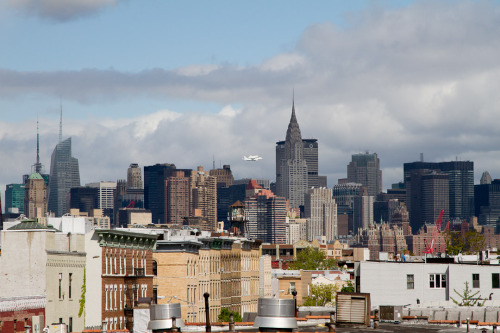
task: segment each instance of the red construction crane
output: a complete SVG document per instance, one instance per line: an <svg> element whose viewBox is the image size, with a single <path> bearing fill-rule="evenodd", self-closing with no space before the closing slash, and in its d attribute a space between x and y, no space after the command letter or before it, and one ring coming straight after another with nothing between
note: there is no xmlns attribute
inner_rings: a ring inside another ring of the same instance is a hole
<svg viewBox="0 0 500 333"><path fill-rule="evenodd" d="M134 208L137 201L137 192L133 201L132 199L126 207L127 208Z"/></svg>
<svg viewBox="0 0 500 333"><path fill-rule="evenodd" d="M425 238L424 240L426 249L423 253L429 254L433 254L435 250L438 239L441 233L443 210L441 210L439 216L437 220L434 228L432 232L432 237L430 245ZM448 224L446 228L448 229L449 225L449 221Z"/></svg>

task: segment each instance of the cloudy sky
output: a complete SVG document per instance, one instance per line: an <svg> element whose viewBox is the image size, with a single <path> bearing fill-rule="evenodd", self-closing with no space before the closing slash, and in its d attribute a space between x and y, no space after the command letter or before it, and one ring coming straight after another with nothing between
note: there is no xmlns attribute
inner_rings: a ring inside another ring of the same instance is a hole
<svg viewBox="0 0 500 333"><path fill-rule="evenodd" d="M94 181L124 179L129 163L144 165L168 162L183 168L230 164L236 177L275 178L274 142L284 139L290 115L293 89L298 120L304 138L318 138L320 146L320 173L328 176L329 186L336 184L338 178L344 177L351 154L366 151L378 153L383 171L384 189L401 180L403 163L417 160L422 152L426 161L471 160L475 162L475 176L477 183L483 171L488 170L494 179L500 177L500 1L259 1L73 0L70 5L64 0L8 0L0 2L0 188L3 196L5 184L21 182L22 174L30 172L36 156L36 123L39 118L41 158L46 170L50 170L50 155L58 141L60 105L63 110L63 137L73 137L73 155L79 159L82 184ZM242 155L258 154L265 158L258 162L243 162Z"/></svg>

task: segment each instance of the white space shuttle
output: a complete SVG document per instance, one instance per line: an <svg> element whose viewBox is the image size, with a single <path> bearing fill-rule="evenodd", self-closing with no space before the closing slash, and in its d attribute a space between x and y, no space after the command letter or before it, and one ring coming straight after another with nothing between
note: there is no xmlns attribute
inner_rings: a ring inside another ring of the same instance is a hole
<svg viewBox="0 0 500 333"><path fill-rule="evenodd" d="M249 155L248 157L246 156L243 157L243 160L248 161L257 161L263 159L263 158L257 155Z"/></svg>

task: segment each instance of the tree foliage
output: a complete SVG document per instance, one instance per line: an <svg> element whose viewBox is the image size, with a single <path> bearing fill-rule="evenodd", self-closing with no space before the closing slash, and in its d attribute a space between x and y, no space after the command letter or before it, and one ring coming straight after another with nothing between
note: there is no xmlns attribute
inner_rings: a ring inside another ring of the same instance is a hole
<svg viewBox="0 0 500 333"><path fill-rule="evenodd" d="M309 246L297 252L296 260L289 265L289 269L296 270L303 269L301 270L333 269L338 267L336 259L327 259L325 253L316 248L315 249Z"/></svg>
<svg viewBox="0 0 500 333"><path fill-rule="evenodd" d="M484 236L480 234L474 229L467 231L464 236L460 231L449 231L446 235L446 248L447 252L451 255L464 254L474 254L484 250L485 246L485 240Z"/></svg>
<svg viewBox="0 0 500 333"><path fill-rule="evenodd" d="M315 284L317 285L310 284L310 292L311 296L305 298L304 306L332 306L335 302L335 297L337 290L336 284Z"/></svg>
<svg viewBox="0 0 500 333"><path fill-rule="evenodd" d="M469 307L476 306L483 306L484 304L484 300L482 304L480 301L481 297L481 295L477 296L479 293L479 291L473 293L471 289L469 289L469 284L466 280L465 284L465 288L460 294L455 288L454 291L460 298L460 300L456 300L452 297L450 297L453 302L459 306L465 306Z"/></svg>
<svg viewBox="0 0 500 333"><path fill-rule="evenodd" d="M83 283L81 289L81 297L79 301L79 305L80 305L78 316L79 318L84 314L85 308L85 304L86 298L85 300L86 294L86 269L84 269Z"/></svg>
<svg viewBox="0 0 500 333"><path fill-rule="evenodd" d="M230 312L228 308L222 308L220 313L218 317L218 320L221 322L230 322L230 317L232 313L233 317L234 322L242 322L242 320L241 316L238 312L234 311Z"/></svg>
<svg viewBox="0 0 500 333"><path fill-rule="evenodd" d="M355 292L355 288L354 283L350 280L342 287L341 292L348 292L353 293Z"/></svg>

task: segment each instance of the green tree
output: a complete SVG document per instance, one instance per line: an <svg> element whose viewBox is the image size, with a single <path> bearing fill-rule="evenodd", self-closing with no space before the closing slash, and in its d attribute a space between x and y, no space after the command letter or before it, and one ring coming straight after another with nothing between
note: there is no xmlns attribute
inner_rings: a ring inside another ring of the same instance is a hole
<svg viewBox="0 0 500 333"><path fill-rule="evenodd" d="M315 284L317 285L310 284L310 292L311 296L304 298L304 306L332 306L335 302L335 297L337 290L336 284Z"/></svg>
<svg viewBox="0 0 500 333"><path fill-rule="evenodd" d="M469 284L466 280L465 284L465 288L460 294L455 288L454 291L460 298L460 300L456 300L452 297L450 297L453 302L459 306L465 306L469 307L476 306L483 306L485 302L481 303L480 301L481 297L481 295L477 296L479 293L479 291L473 293L471 289L469 289Z"/></svg>
<svg viewBox="0 0 500 333"><path fill-rule="evenodd" d="M353 293L355 292L355 288L354 283L350 280L342 287L341 292L348 292Z"/></svg>
<svg viewBox="0 0 500 333"><path fill-rule="evenodd" d="M301 269L306 270L329 269L333 269L338 267L336 259L327 259L323 251L319 251L321 250L309 246L297 252L296 260L289 265L289 269L293 270L297 270Z"/></svg>
<svg viewBox="0 0 500 333"><path fill-rule="evenodd" d="M473 229L468 231L464 235L459 231L450 231L445 235L446 239L446 248L447 252L451 255L464 254L474 254L479 252L485 249L485 240L484 236L477 232L477 231Z"/></svg>
<svg viewBox="0 0 500 333"><path fill-rule="evenodd" d="M230 322L230 317L232 313L233 317L234 322L242 322L242 319L239 313L235 311L231 312L228 308L222 308L220 313L218 317L218 320L221 322Z"/></svg>

